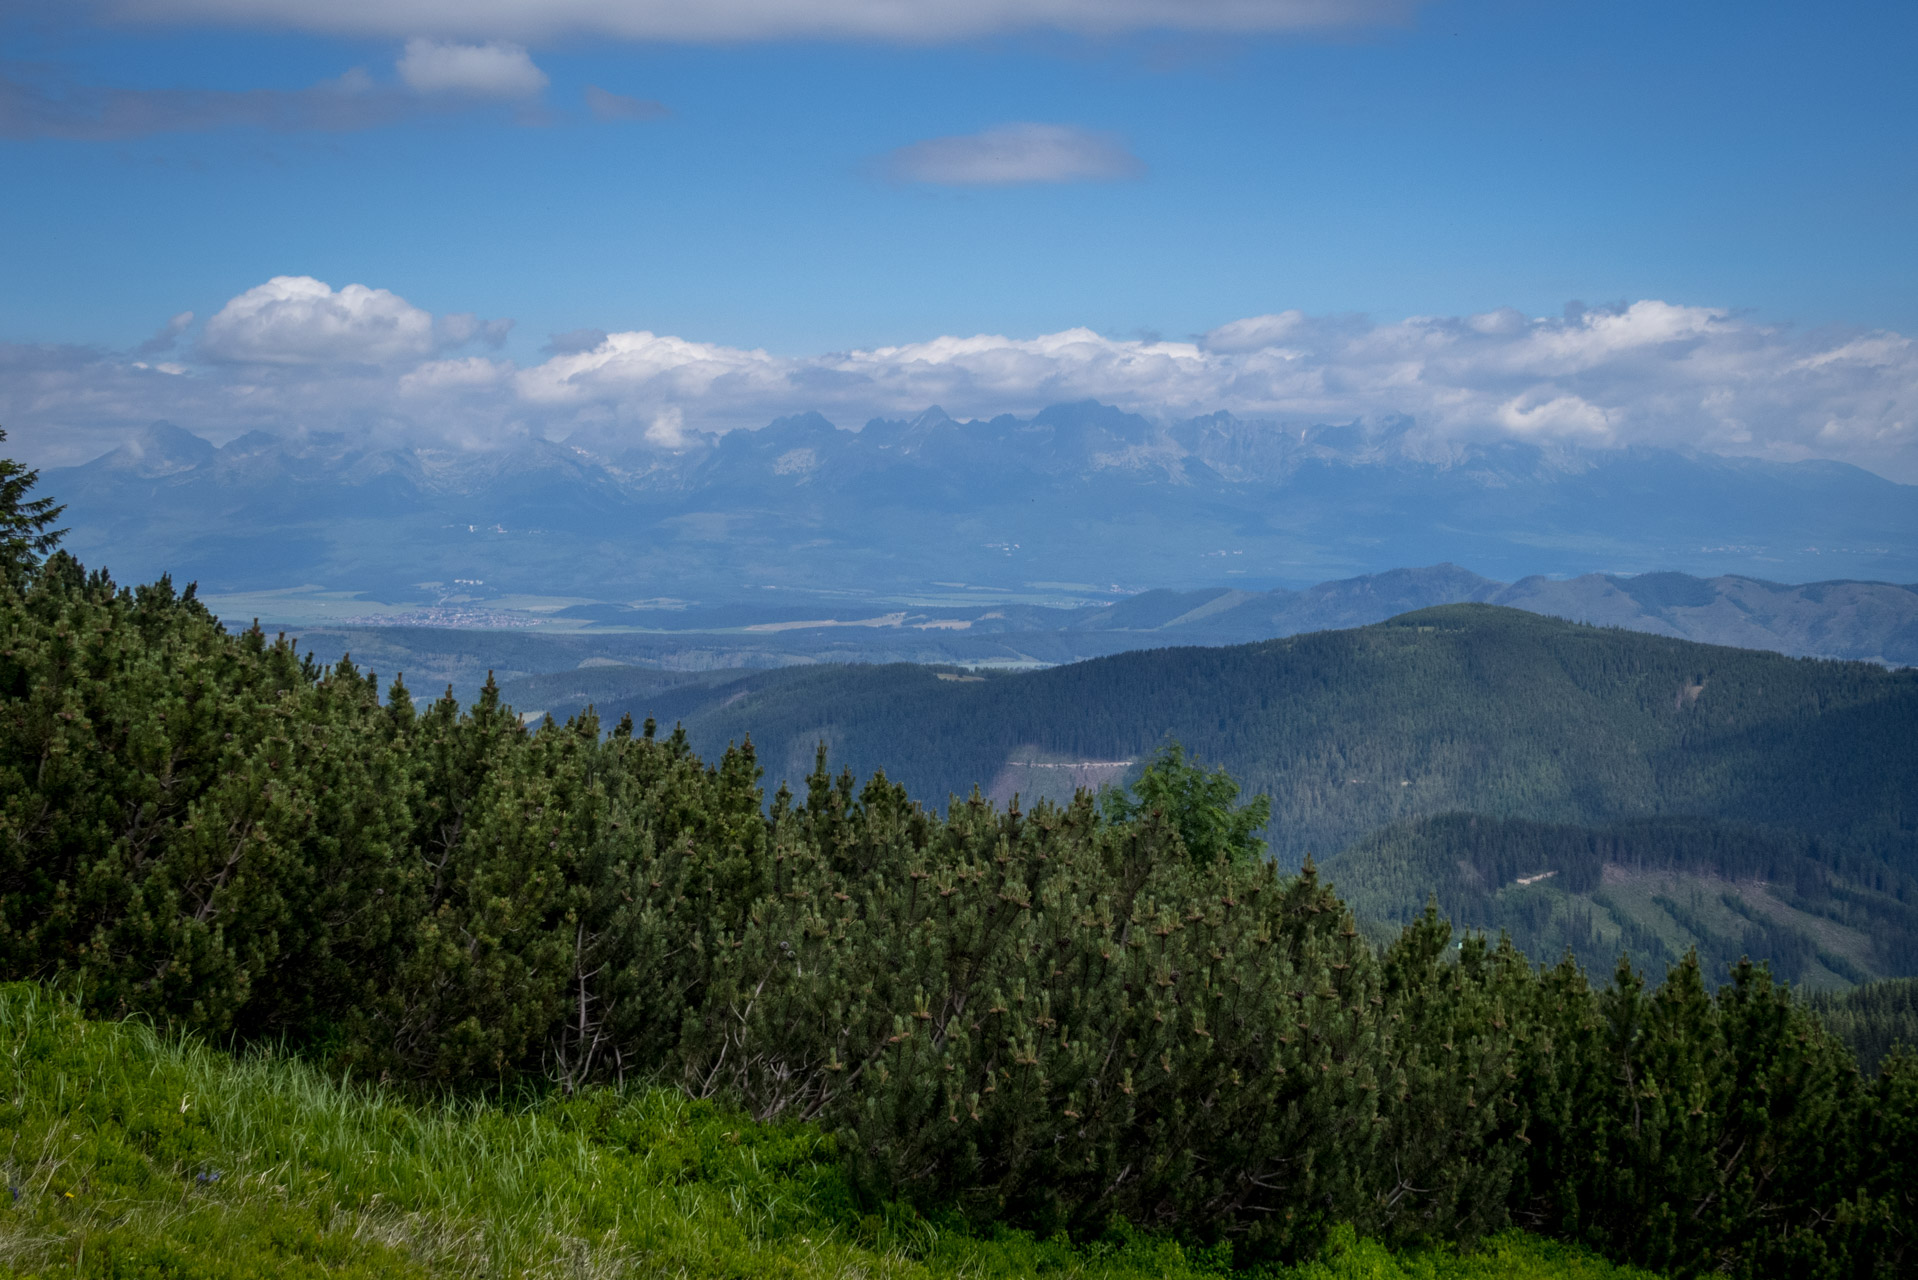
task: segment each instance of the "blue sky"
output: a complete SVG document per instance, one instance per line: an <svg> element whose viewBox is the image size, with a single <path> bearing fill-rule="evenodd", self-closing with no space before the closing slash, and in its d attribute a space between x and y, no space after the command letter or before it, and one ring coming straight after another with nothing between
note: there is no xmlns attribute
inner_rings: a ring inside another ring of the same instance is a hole
<svg viewBox="0 0 1918 1280"><path fill-rule="evenodd" d="M1918 331L1918 6L1905 4L1609 3L1454 0L1373 6L1367 21L1287 30L1302 0L1143 0L1147 30L1025 30L993 17L995 6L787 0L780 31L750 17L691 39L644 38L672 9L653 0L569 0L565 28L542 28L532 1L123 0L113 5L2 5L0 342L127 352L186 310L178 360L231 370L196 334L230 300L281 275L384 289L422 312L512 319L511 334L485 357L531 369L555 333L641 331L796 358L983 333L1026 339L1081 327L1113 339L1187 341L1243 318L1300 310L1322 327L1515 310L1530 318L1652 299L1820 349ZM1851 450L1815 443L1817 408L1773 444L1912 473L1914 364L1900 355L1845 394L1894 404ZM0 406L15 437L108 431L107 420L39 410L0 384ZM491 49L463 93L405 70L409 39L421 58ZM1224 13L1277 30L1167 30L1163 15ZM314 86L346 76L357 105L349 119L312 108ZM596 120L587 86L665 108ZM884 36L830 37L875 10L902 16ZM979 31L948 35L933 15L974 12ZM1085 27L1079 0L1052 0L1066 28ZM117 116L100 124L102 96L118 92Z"/></svg>

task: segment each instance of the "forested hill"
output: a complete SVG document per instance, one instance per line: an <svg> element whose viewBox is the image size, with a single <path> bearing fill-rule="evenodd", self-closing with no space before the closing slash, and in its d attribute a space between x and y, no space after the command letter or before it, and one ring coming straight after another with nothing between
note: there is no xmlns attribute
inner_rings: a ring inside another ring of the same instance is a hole
<svg viewBox="0 0 1918 1280"><path fill-rule="evenodd" d="M1622 952L1655 972L1695 950L1709 974L1725 974L1743 957L1767 961L1775 976L1804 988L1832 990L1884 976L1918 973L1918 876L1865 853L1847 853L1815 835L1757 828L1731 821L1654 817L1593 828L1452 813L1391 825L1325 861L1322 869L1357 913L1381 933L1416 916L1432 896L1449 918L1473 928L1506 933L1528 955L1547 958L1571 952L1590 970L1605 972ZM1889 1040L1863 1047L1882 1057Z"/></svg>
<svg viewBox="0 0 1918 1280"><path fill-rule="evenodd" d="M907 666L810 668L761 673L712 688L662 694L613 708L683 720L702 751L751 735L772 776L802 777L819 740L858 774L881 768L922 798L1017 786L1027 795L1102 775L1072 763L1138 761L1170 737L1273 800L1270 847L1283 864L1333 852L1392 822L1454 810L1577 825L1672 814L1791 829L1910 865L1918 840L1918 672L1786 657L1585 626L1489 605L1454 605L1410 613L1382 624L1233 647L1143 650L1032 673L977 678Z"/></svg>

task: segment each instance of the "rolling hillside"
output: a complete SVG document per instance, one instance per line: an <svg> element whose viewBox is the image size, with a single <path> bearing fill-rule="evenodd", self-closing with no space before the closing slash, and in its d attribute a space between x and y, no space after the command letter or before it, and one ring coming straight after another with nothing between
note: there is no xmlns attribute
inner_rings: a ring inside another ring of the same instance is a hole
<svg viewBox="0 0 1918 1280"><path fill-rule="evenodd" d="M731 682L602 704L600 713L682 721L701 750L751 735L773 777L800 778L823 739L836 762L863 774L880 768L928 801L995 784L1011 762L1136 760L1170 736L1274 801L1271 847L1285 862L1337 850L1391 822L1456 810L1579 825L1670 814L1808 831L1890 855L1910 853L1918 831L1918 672L1799 659L1573 624L1497 607L1462 605L1415 612L1376 626L1225 648L1148 649L1037 672L963 679L956 672L909 666L804 668L754 673Z"/></svg>
<svg viewBox="0 0 1918 1280"><path fill-rule="evenodd" d="M803 777L820 742L857 775L880 769L928 801L981 788L1001 799L1067 796L1075 785L1115 780L1170 736L1274 801L1269 846L1283 864L1332 856L1328 871L1369 918L1402 920L1434 892L1461 924L1512 929L1535 956L1570 947L1599 965L1623 947L1648 962L1674 957L1692 945L1719 960L1758 950L1814 986L1918 971L1909 941L1918 904L1918 673L1710 646L1559 621L1492 605L1454 605L1408 614L1381 625L1228 648L1144 650L1038 672L986 676L909 666L792 668L602 704L601 712L682 722L702 752L751 735L771 780ZM1491 841L1427 821L1450 813L1503 822ZM1512 880L1555 870L1534 888Z"/></svg>

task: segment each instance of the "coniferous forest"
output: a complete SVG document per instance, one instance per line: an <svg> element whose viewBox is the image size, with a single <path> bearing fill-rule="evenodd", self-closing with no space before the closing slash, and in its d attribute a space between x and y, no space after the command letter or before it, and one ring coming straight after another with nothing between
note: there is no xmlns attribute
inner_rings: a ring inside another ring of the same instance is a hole
<svg viewBox="0 0 1918 1280"><path fill-rule="evenodd" d="M1293 876L1265 856L1229 781L1173 756L1128 801L998 808L975 795L938 812L884 775L835 772L823 749L802 787L768 794L750 742L702 760L683 733L586 714L526 729L490 685L475 705L422 697L344 661L324 668L256 628L237 635L167 580L128 589L59 551L32 473L6 463L0 485L0 978L46 984L98 1019L136 1019L220 1045L278 1045L322 1071L424 1098L544 1089L575 1099L653 1085L827 1134L856 1201L1090 1241L1122 1224L1210 1249L1240 1268L1307 1260L1350 1231L1398 1246L1472 1244L1514 1226L1676 1275L1896 1276L1918 1263L1918 1059L1893 1050L1863 1074L1851 1049L1764 967L1687 955L1653 973L1524 954L1508 940L1466 937L1429 910L1376 946L1310 864Z"/></svg>
<svg viewBox="0 0 1918 1280"><path fill-rule="evenodd" d="M1697 948L1715 982L1742 956L1771 961L1775 976L1826 991L1918 971L1918 671L1702 645L1471 604L1415 611L1383 624L1234 647L1137 651L1046 670L974 677L902 665L785 668L677 690L638 689L638 673L590 672L601 688L636 685L601 706L684 723L696 749L713 752L750 734L773 776L802 777L820 740L857 772L883 769L916 796L939 799L983 781L1002 802L1019 792L1070 799L1077 760L1143 767L1171 738L1271 801L1264 838L1288 870L1310 854L1377 941L1418 914L1432 895L1459 926L1509 934L1528 955L1554 958L1569 949L1591 970L1606 971L1622 951L1657 972ZM582 682L569 673L538 681L541 706L584 708L585 700L546 697Z"/></svg>

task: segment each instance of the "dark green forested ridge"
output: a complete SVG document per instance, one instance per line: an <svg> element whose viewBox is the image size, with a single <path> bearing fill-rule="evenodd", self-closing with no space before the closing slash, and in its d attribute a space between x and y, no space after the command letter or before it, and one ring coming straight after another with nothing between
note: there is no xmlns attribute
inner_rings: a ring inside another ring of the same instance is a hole
<svg viewBox="0 0 1918 1280"><path fill-rule="evenodd" d="M976 796L938 813L881 773L862 783L818 757L801 790L765 795L750 745L702 761L684 735L585 716L527 731L491 689L470 709L447 697L425 705L346 662L323 670L257 629L232 637L192 596L163 582L128 591L65 555L24 548L0 576L0 976L62 987L97 1016L141 1015L168 1029L287 1045L328 1068L427 1092L548 1083L563 1095L642 1079L831 1132L855 1196L1092 1237L1123 1221L1228 1251L1238 1264L1310 1255L1341 1225L1393 1242L1471 1241L1513 1223L1678 1274L1892 1276L1911 1267L1918 1200L1918 1060L1894 1055L1870 1078L1811 1012L1761 968L1741 964L1717 990L1689 958L1655 986L1629 967L1599 986L1569 961L1547 970L1425 914L1378 951L1312 867L1293 877L1235 847L1237 828L1168 809L1233 802L1210 785L1164 787L1165 802L1107 816L1092 800L1003 810ZM1193 856L1209 830L1226 834L1214 857Z"/></svg>
<svg viewBox="0 0 1918 1280"><path fill-rule="evenodd" d="M1142 651L973 683L942 680L923 667L813 668L756 674L710 691L687 691L629 707L684 718L695 745L712 750L750 734L771 768L799 776L822 736L856 772L882 768L918 795L940 797L991 782L1014 752L1093 760L1143 759L1170 737L1272 801L1271 850L1291 866L1310 851L1325 856L1394 821L1457 811L1584 826L1652 816L1702 817L1799 831L1918 870L1918 671L1780 656L1587 626L1482 604L1422 610L1379 625L1227 648Z"/></svg>
<svg viewBox="0 0 1918 1280"><path fill-rule="evenodd" d="M1442 910L1461 927L1506 932L1530 956L1555 956L1569 950L1588 966L1602 969L1623 951L1643 965L1662 968L1696 947L1710 972L1723 973L1743 955L1767 959L1775 975L1794 984L1846 985L1876 974L1918 973L1918 880L1875 856L1833 849L1816 835L1689 818L1653 818L1586 827L1456 813L1392 824L1324 862L1326 876L1360 917L1396 926L1416 916L1416 905L1434 894Z"/></svg>
<svg viewBox="0 0 1918 1280"><path fill-rule="evenodd" d="M1067 761L1143 760L1169 735L1272 801L1267 842L1284 865L1318 852L1365 920L1403 923L1434 893L1462 926L1511 930L1530 954L1554 956L1567 947L1599 969L1623 951L1657 968L1697 947L1715 974L1743 954L1770 960L1782 976L1817 989L1918 972L1918 898L1918 671L1798 659L1567 623L1488 606L1445 606L1370 627L1231 648L1142 651L1046 671L963 682L913 667L803 669L754 674L707 690L680 690L627 704L684 720L695 746L714 749L750 733L772 771L798 774L820 739L858 770L880 767L922 796L988 784L1002 800L1015 791L1068 795L1076 778ZM1446 814L1479 815L1488 825L1468 840ZM1598 849L1619 855L1607 882ZM1490 860L1466 876L1458 863Z"/></svg>

